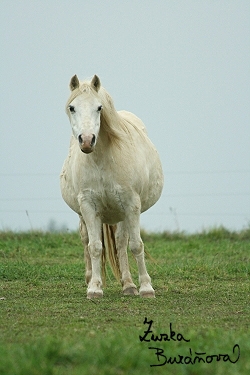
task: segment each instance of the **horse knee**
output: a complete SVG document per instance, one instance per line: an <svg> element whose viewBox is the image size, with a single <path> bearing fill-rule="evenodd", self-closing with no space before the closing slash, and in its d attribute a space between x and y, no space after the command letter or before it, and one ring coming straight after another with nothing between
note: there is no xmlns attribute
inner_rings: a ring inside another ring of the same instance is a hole
<svg viewBox="0 0 250 375"><path fill-rule="evenodd" d="M99 258L101 256L102 252L102 242L98 240L96 241L95 241L91 243L89 243L88 248L90 256L94 258Z"/></svg>
<svg viewBox="0 0 250 375"><path fill-rule="evenodd" d="M142 241L141 239L139 240L130 240L129 242L129 246L131 250L135 257L137 257L144 253L144 246Z"/></svg>

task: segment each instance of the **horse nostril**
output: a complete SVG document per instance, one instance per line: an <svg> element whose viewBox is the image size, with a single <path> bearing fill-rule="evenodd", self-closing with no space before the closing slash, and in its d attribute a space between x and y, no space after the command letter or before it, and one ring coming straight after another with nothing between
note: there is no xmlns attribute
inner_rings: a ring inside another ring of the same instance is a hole
<svg viewBox="0 0 250 375"><path fill-rule="evenodd" d="M93 148L95 144L96 140L96 136L93 134L87 136L83 134L80 134L78 137L78 139L80 147L91 148Z"/></svg>
<svg viewBox="0 0 250 375"><path fill-rule="evenodd" d="M91 142L91 147L93 147L95 143L95 140L96 138L94 134L93 135Z"/></svg>

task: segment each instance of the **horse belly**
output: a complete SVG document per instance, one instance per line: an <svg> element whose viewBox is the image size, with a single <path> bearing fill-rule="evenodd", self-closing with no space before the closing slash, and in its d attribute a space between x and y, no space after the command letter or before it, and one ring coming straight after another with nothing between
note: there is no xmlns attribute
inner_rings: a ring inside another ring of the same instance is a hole
<svg viewBox="0 0 250 375"><path fill-rule="evenodd" d="M105 208L101 211L100 215L103 223L113 225L118 223L119 222L124 221L125 217L125 212L118 210L114 208Z"/></svg>
<svg viewBox="0 0 250 375"><path fill-rule="evenodd" d="M102 199L99 204L99 210L102 221L104 223L112 225L124 220L125 218L125 208L120 198L117 194L112 194L114 195L108 196L108 199Z"/></svg>
<svg viewBox="0 0 250 375"><path fill-rule="evenodd" d="M164 179L161 164L157 154L156 163L155 161L154 166L158 166L150 169L148 175L147 182L144 186L143 190L140 196L141 200L141 212L143 212L147 210L155 204L159 199L161 195L163 187Z"/></svg>

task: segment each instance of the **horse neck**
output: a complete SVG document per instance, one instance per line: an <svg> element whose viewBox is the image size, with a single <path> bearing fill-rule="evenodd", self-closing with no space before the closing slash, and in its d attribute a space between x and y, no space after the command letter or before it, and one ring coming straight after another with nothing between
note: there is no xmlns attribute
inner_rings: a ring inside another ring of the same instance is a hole
<svg viewBox="0 0 250 375"><path fill-rule="evenodd" d="M103 150L111 148L110 147L110 143L109 136L107 132L103 127L102 124L101 124L99 133L97 142L96 147L97 152L103 152Z"/></svg>

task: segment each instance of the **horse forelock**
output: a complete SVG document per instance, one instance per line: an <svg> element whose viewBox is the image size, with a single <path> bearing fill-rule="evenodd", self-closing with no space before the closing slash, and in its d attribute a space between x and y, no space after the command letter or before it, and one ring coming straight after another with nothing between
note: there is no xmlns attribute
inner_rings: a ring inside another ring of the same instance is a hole
<svg viewBox="0 0 250 375"><path fill-rule="evenodd" d="M91 93L95 94L94 93L94 91L88 83L84 82L79 86L79 87L72 91L70 96L68 100L67 99L66 108L66 112L68 112L68 107L73 100L80 95L84 93L86 93L88 96Z"/></svg>

